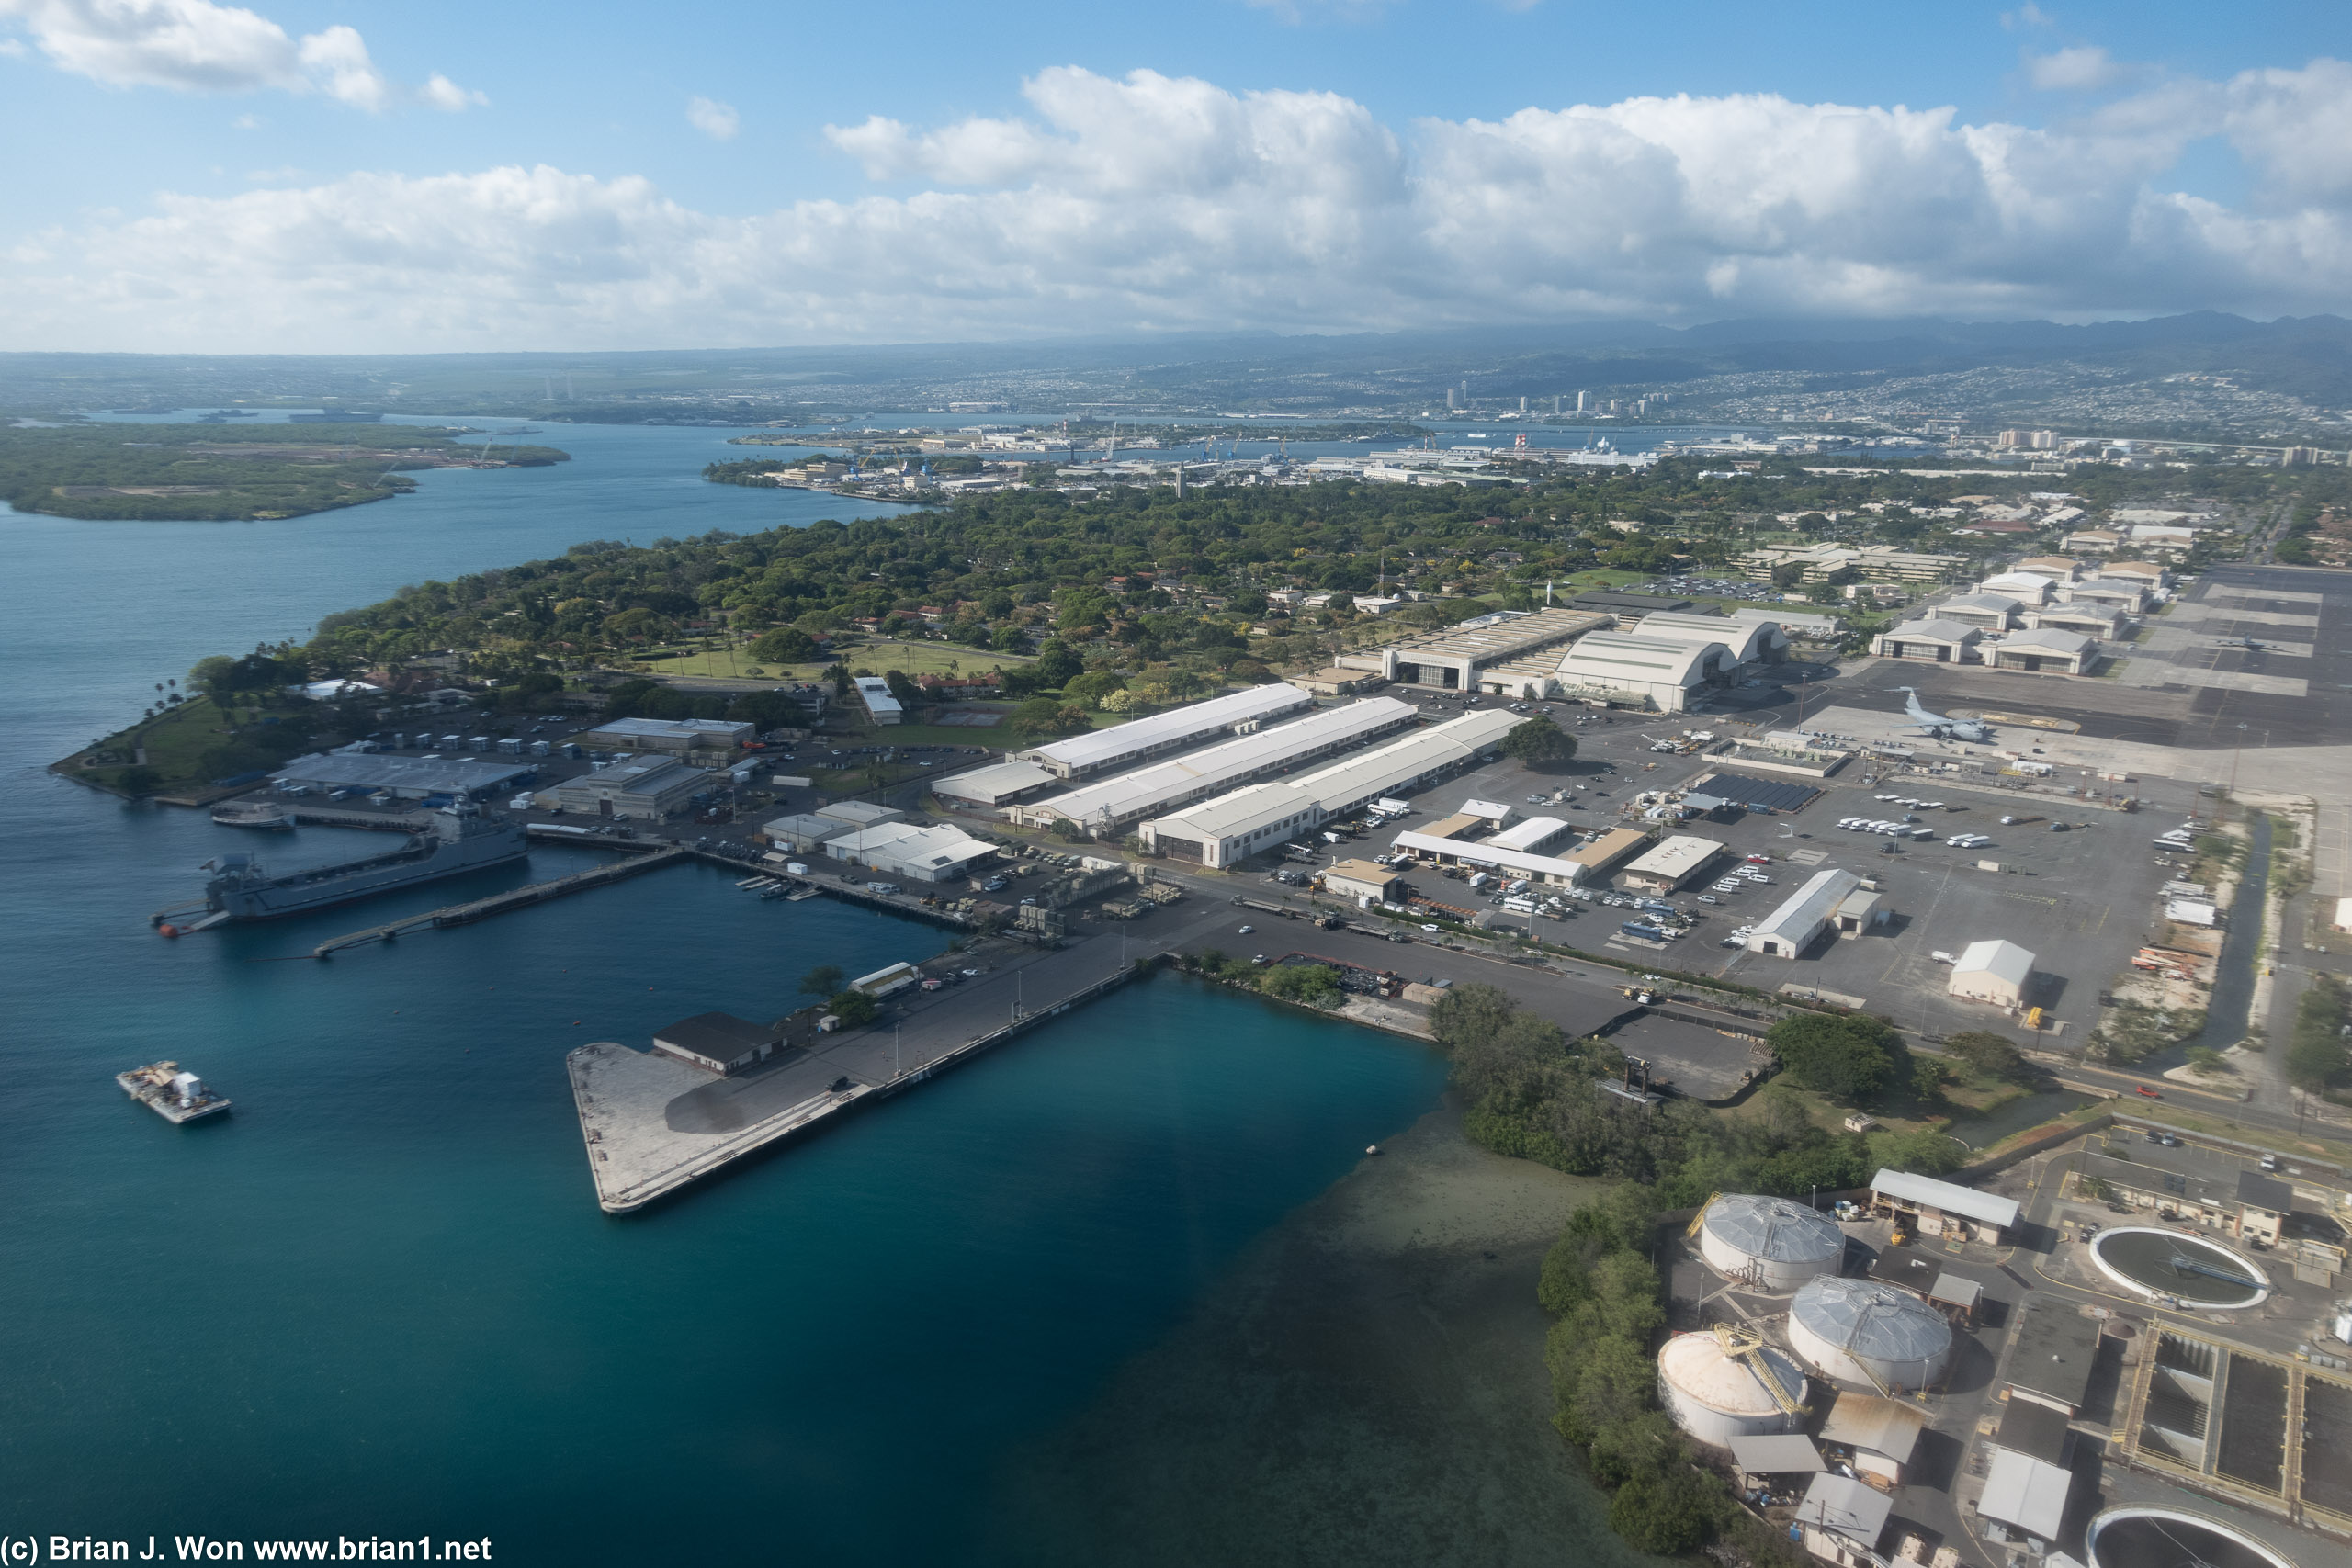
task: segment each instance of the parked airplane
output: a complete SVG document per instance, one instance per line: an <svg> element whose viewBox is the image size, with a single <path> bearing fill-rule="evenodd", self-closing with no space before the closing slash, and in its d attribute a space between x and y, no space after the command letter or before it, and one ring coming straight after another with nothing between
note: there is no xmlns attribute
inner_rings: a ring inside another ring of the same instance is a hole
<svg viewBox="0 0 2352 1568"><path fill-rule="evenodd" d="M2242 636L2237 637L2221 639L2216 646L2225 649L2241 649L2256 651L2263 651L2267 646L2250 636Z"/></svg>
<svg viewBox="0 0 2352 1568"><path fill-rule="evenodd" d="M1992 728L1980 720L1950 718L1931 713L1920 704L1915 688L1904 686L1897 688L1906 694L1905 714L1916 722L1915 728L1933 738L1977 743L1984 743L1991 739Z"/></svg>

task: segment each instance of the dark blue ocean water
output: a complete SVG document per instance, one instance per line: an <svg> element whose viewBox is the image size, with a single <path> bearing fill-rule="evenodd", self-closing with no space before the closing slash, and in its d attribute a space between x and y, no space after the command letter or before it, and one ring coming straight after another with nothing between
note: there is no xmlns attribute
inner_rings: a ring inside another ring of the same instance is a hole
<svg viewBox="0 0 2352 1568"><path fill-rule="evenodd" d="M1114 1368L1178 1322L1238 1251L1435 1102L1443 1066L1415 1045L1164 979L1129 989L869 1115L629 1221L596 1210L560 1059L588 1037L639 1042L664 1021L710 1008L774 1015L812 964L869 968L936 951L937 932L831 903L758 903L705 868L673 869L568 901L320 962L276 962L344 929L579 863L561 849L535 852L534 863L302 920L163 941L144 916L197 890L196 862L228 846L318 861L382 841L319 829L260 842L191 812L121 804L41 773L40 764L136 714L153 682L419 580L556 552L580 538L667 536L854 513L833 502L700 484L727 432L585 428L549 432L577 460L560 469L424 474L419 494L341 513L271 524L109 524L0 514L0 1534L232 1537L492 1537L499 1561L932 1563L969 1560L1008 1452L1082 1408ZM122 1098L110 1075L158 1056L181 1059L237 1100L228 1119L175 1129Z"/></svg>

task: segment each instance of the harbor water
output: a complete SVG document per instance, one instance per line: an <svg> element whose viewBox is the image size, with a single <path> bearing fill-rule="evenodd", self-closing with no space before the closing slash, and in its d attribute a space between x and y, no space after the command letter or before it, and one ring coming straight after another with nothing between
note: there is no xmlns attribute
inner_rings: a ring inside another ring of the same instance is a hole
<svg viewBox="0 0 2352 1568"><path fill-rule="evenodd" d="M587 852L535 848L532 862L312 916L163 941L144 917L198 887L198 862L232 847L298 865L380 847L383 840L323 828L252 836L190 811L120 803L42 773L42 764L136 715L155 682L416 581L555 553L586 538L676 536L879 510L700 482L727 431L549 427L574 462L553 469L424 473L417 494L325 516L254 524L91 523L0 513L0 633L11 735L0 802L0 981L9 1089L0 1114L0 1516L16 1534L171 1539L491 1538L505 1562L1035 1561L1043 1473L1130 1366L1166 1367L1270 1238L1440 1102L1444 1063L1419 1043L1268 1007L1170 976L1131 987L942 1080L630 1220L596 1210L561 1060L586 1039L643 1043L659 1024L713 1007L768 1018L795 1006L798 976L820 963L856 972L939 951L941 932L828 900L760 902L692 864L472 926L309 960L312 945L352 928L590 864ZM123 1097L113 1073L175 1058L236 1101L230 1116L175 1128ZM1538 1517L1576 1517L1592 1502L1532 1440L1541 1400L1503 1402ZM1511 1561L1629 1561L1598 1528L1518 1536ZM1270 1522L1262 1561L1317 1560ZM1512 1290L1513 1361L1541 1352Z"/></svg>

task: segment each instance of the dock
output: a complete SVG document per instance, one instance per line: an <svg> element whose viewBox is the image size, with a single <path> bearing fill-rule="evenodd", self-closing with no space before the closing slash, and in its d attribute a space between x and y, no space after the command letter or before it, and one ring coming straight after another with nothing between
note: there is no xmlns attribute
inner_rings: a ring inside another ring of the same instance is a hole
<svg viewBox="0 0 2352 1568"><path fill-rule="evenodd" d="M672 845L480 899L423 912L340 936L316 945L311 956L324 960L339 951L377 942L390 942L411 931L466 925L511 909L528 907L612 883L690 858L689 851Z"/></svg>
<svg viewBox="0 0 2352 1568"><path fill-rule="evenodd" d="M861 1031L820 1036L807 1047L788 1047L752 1071L724 1077L609 1040L580 1046L568 1054L567 1067L599 1205L612 1214L635 1212L759 1150L787 1144L835 1124L845 1111L895 1096L935 1077L1147 972L1160 954L1203 938L1231 919L1229 908L1196 906L1182 925L1132 943L1106 931L1054 950L1012 950L985 976L933 992L902 992L892 1001L899 1013Z"/></svg>

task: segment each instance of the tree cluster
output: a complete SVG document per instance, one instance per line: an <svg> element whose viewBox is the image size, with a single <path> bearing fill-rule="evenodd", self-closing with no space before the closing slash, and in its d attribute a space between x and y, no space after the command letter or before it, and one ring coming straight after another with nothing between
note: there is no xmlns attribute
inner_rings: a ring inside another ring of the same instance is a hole
<svg viewBox="0 0 2352 1568"><path fill-rule="evenodd" d="M1578 1175L1605 1176L1644 1183L1667 1206L1695 1204L1714 1191L1736 1190L1796 1195L1862 1186L1883 1165L1937 1175L1953 1168L1966 1156L1960 1145L1934 1132L1833 1133L1815 1124L1793 1086L1769 1085L1737 1113L1722 1113L1681 1099L1646 1108L1602 1090L1600 1083L1623 1071L1623 1057L1604 1038L1568 1040L1559 1027L1527 1011L1498 987L1475 984L1452 987L1432 1010L1433 1032L1453 1057L1452 1077L1468 1103L1464 1130L1485 1147ZM1838 1039L1860 1037L1883 1057L1886 1049L1858 1029L1831 1032Z"/></svg>

